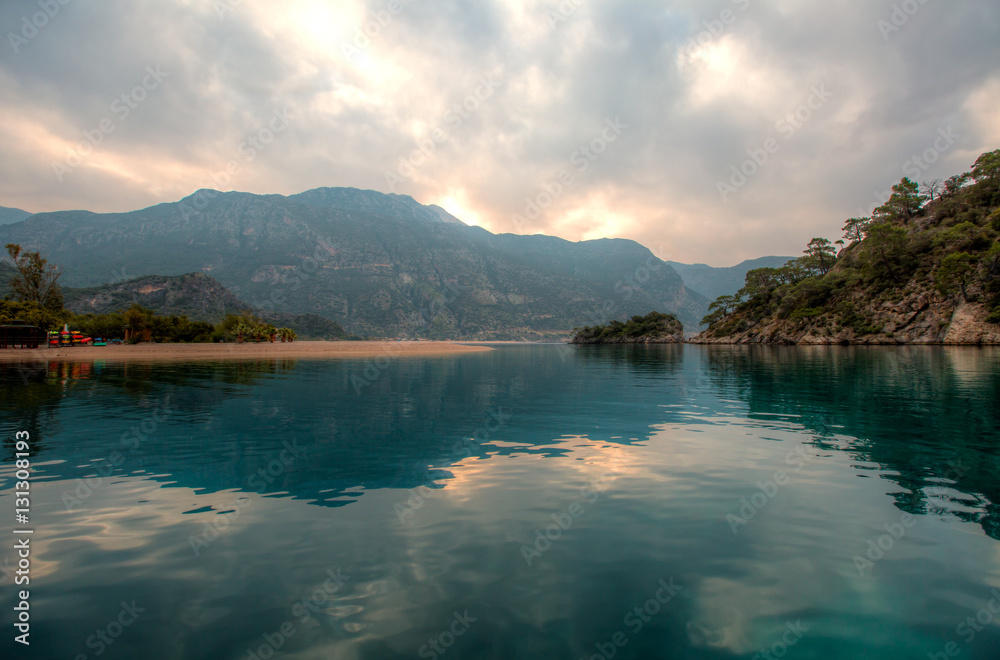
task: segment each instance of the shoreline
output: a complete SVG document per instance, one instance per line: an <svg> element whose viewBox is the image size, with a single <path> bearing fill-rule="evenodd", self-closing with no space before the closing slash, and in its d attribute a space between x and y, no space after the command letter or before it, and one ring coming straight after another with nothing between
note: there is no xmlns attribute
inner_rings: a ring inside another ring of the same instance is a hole
<svg viewBox="0 0 1000 660"><path fill-rule="evenodd" d="M379 357L440 357L493 351L485 346L474 346L456 342L414 341L298 341L290 343L260 343L190 344L176 343L166 344L144 343L132 345L113 345L104 347L82 346L30 349L0 349L0 363L53 360L68 361L160 361L164 362L220 360L267 359L348 359Z"/></svg>

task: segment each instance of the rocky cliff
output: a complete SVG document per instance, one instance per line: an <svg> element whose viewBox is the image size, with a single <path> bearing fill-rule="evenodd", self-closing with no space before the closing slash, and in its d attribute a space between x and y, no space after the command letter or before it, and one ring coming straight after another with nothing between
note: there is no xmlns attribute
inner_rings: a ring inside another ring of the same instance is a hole
<svg viewBox="0 0 1000 660"><path fill-rule="evenodd" d="M875 302L865 300L863 295L853 294L850 299L863 306L861 311L877 331L869 332L831 322L827 319L800 319L796 320L773 318L751 325L732 333L718 336L703 332L687 341L697 344L803 344L808 345L831 344L867 344L876 345L921 344L966 345L1000 344L1000 325L985 321L990 311L982 304L962 302L958 303L926 288L913 286L900 300Z"/></svg>

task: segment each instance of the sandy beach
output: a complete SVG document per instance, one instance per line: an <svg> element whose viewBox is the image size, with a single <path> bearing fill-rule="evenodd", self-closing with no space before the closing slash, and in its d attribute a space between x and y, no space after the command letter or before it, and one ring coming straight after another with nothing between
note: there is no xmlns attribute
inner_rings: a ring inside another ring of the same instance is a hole
<svg viewBox="0 0 1000 660"><path fill-rule="evenodd" d="M133 345L111 345L104 347L77 346L28 350L20 349L0 349L0 362L13 362L45 360L78 361L107 360L112 361L171 361L296 358L307 359L350 359L380 357L432 357L491 351L487 346L474 346L452 342L414 341L328 342L324 341L298 341L290 343L161 344L145 343Z"/></svg>

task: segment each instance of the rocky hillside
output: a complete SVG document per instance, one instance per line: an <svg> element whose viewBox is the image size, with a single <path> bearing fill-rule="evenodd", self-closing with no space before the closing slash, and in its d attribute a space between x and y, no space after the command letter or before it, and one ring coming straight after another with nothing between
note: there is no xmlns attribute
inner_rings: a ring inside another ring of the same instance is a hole
<svg viewBox="0 0 1000 660"><path fill-rule="evenodd" d="M181 201L124 214L95 214L81 211L37 214L21 224L0 227L0 244L14 242L41 254L67 271L63 285L87 288L128 277L199 272L210 275L255 308L286 314L314 313L336 321L358 335L481 339L566 337L568 328L660 309L671 311L693 328L706 310L708 300L686 288L675 271L641 245L629 240L600 240L575 243L547 236L495 235L481 228L467 226L437 207L421 205L409 197L360 190L322 188L290 197L201 191Z"/></svg>
<svg viewBox="0 0 1000 660"><path fill-rule="evenodd" d="M200 273L192 273L179 276L148 276L96 287L76 289L67 287L63 289L65 308L76 314L106 314L124 310L136 303L162 316L186 316L195 321L203 321L215 324L223 320L226 315L250 312L260 313L265 320L278 327L287 327L295 330L301 339L342 339L348 337L343 327L327 318L312 314L262 313L243 301L213 278Z"/></svg>
<svg viewBox="0 0 1000 660"><path fill-rule="evenodd" d="M894 187L892 198L869 218L852 218L845 223L848 245L835 255L829 240L814 239L805 255L781 268L762 268L748 272L745 286L736 295L720 297L712 305L713 313L704 319L710 328L692 340L697 343L882 344L1000 344L1000 150L980 156L971 172L953 177L938 189L924 189L906 178Z"/></svg>
<svg viewBox="0 0 1000 660"><path fill-rule="evenodd" d="M216 323L229 314L237 314L251 307L214 279L199 272L178 276L148 276L97 287L83 288L63 288L64 306L75 314L102 314L123 310L136 303L161 315L186 315L193 319Z"/></svg>

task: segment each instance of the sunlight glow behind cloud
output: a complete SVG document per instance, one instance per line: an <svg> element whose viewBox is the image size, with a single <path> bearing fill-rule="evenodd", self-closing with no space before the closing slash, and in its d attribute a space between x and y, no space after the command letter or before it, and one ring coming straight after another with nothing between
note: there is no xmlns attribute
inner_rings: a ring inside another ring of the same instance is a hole
<svg viewBox="0 0 1000 660"><path fill-rule="evenodd" d="M155 7L112 0L98 4L72 4L17 52L8 47L0 55L0 205L43 211L73 208L120 212L178 199L203 186L288 195L319 186L349 186L407 194L495 232L545 232L576 240L607 236L627 236L679 261L728 265L763 254L796 254L813 235L837 238L843 219L874 203L872 191L899 180L905 159L923 150L939 128L953 126L962 136L960 143L924 174L928 180L966 171L979 153L1000 147L1000 45L1000 5L955 8L928 4L888 41L876 28L887 7L860 1L759 3L631 0L565 3L550 0L404 1L394 15L383 0L291 0L278 6L261 0L234 1L221 17L212 3L166 0ZM724 201L716 188L756 145L775 135L777 121L806 101L817 84L827 84L833 95L734 196ZM142 79L144 67L160 65L170 76L61 182L52 167L105 117L112 102ZM618 117L630 127L525 227L514 220L600 131L605 121ZM283 108L293 115L288 127L249 159L240 148ZM0 7L0 26L14 26L36 6L29 0L15 0ZM386 172L396 172L423 144L425 151L409 175L392 184ZM222 186L217 175L235 158L241 171ZM469 102L486 78L501 81L489 94ZM715 24L726 9L736 12L733 22Z"/></svg>

